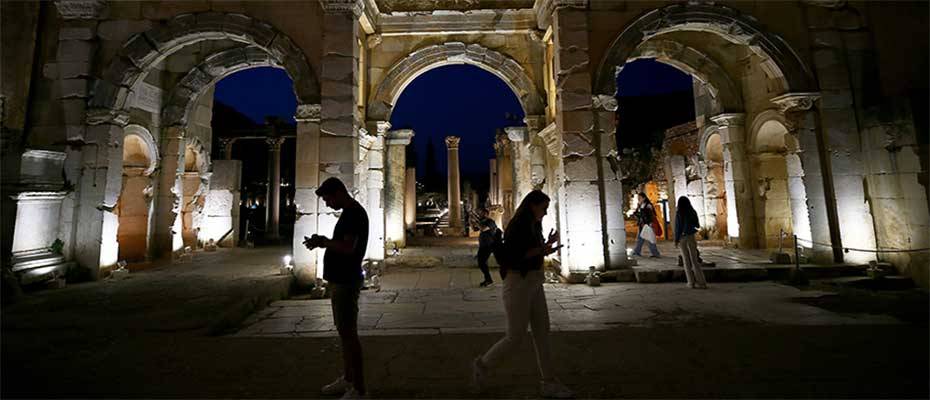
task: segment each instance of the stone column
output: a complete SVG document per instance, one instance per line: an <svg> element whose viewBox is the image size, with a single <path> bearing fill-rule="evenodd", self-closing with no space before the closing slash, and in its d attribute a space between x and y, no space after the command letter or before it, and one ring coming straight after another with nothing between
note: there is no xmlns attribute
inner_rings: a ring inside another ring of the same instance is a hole
<svg viewBox="0 0 930 400"><path fill-rule="evenodd" d="M506 134L500 134L496 137L495 148L496 159L497 197L497 205L501 207L501 224L498 225L504 227L509 221L511 216L514 211L513 206L514 202L513 166L511 154L512 150L510 142Z"/></svg>
<svg viewBox="0 0 930 400"><path fill-rule="evenodd" d="M416 172L415 167L407 167L406 170L404 203L404 223L405 229L411 232L415 232L416 228L416 209L417 205L416 182Z"/></svg>
<svg viewBox="0 0 930 400"><path fill-rule="evenodd" d="M522 200L532 189L532 156L531 151L527 137L527 131L526 127L506 127L505 131L510 142L511 146L512 176L513 188L512 209L516 210Z"/></svg>
<svg viewBox="0 0 930 400"><path fill-rule="evenodd" d="M385 189L385 238L388 243L394 242L400 249L406 246L406 225L405 216L407 204L405 200L408 190L406 160L406 146L410 144L414 134L413 130L405 129L387 132L386 140L387 152L387 161L385 167L385 174L387 182Z"/></svg>
<svg viewBox="0 0 930 400"><path fill-rule="evenodd" d="M317 268L322 262L323 252L319 251L312 252L306 249L302 243L305 237L319 232L329 236L333 232L320 232L318 222L319 208L322 206L314 191L319 187L321 170L320 157L320 104L305 104L298 106L295 118L297 122L296 133L295 202L296 213L292 247L292 254L298 283L304 285L308 284L318 277L322 277L322 270Z"/></svg>
<svg viewBox="0 0 930 400"><path fill-rule="evenodd" d="M266 222L266 238L274 240L280 238L279 229L280 207L281 159L281 146L285 139L278 137L274 137L265 139L269 147L269 179L267 191Z"/></svg>
<svg viewBox="0 0 930 400"><path fill-rule="evenodd" d="M622 186L616 139L616 113L618 106L616 99L613 95L600 95L592 97L595 127L597 135L598 176L601 183L601 202L603 209L602 223L603 229L603 242L605 257L604 263L606 268L625 268L632 265L626 254L626 231L623 204L624 193Z"/></svg>
<svg viewBox="0 0 930 400"><path fill-rule="evenodd" d="M722 114L711 117L711 121L720 126L718 130L723 148L724 158L724 172L727 206L727 237L741 248L753 248L757 246L755 224L755 217L752 190L750 186L749 164L745 139L745 114Z"/></svg>
<svg viewBox="0 0 930 400"><path fill-rule="evenodd" d="M83 168L80 184L81 188L77 218L78 224L77 228L75 254L78 261L83 267L90 269L92 276L97 277L100 269L115 266L118 260L118 217L114 212L121 190L122 183L123 129L121 125L107 124L89 126L85 132L89 143L96 143L96 146L86 146L83 152Z"/></svg>
<svg viewBox="0 0 930 400"><path fill-rule="evenodd" d="M368 170L366 174L367 208L370 226L367 260L380 261L385 258L385 203L384 199L385 187L385 136L390 126L386 121L380 121L373 124L375 134L370 136L370 145L367 155Z"/></svg>
<svg viewBox="0 0 930 400"><path fill-rule="evenodd" d="M331 177L335 177L343 181L351 194L358 195L360 183L355 178L355 166L361 161L358 157L359 143L358 131L360 118L357 103L359 75L358 69L359 45L359 28L357 18L362 12L363 2L339 0L320 0L323 11L322 26L322 53L320 78L322 102L320 121L319 153L319 182ZM331 236L337 220L337 212L319 204L317 230L320 234ZM319 277L323 275L322 264L318 264L317 273ZM318 256L322 257L323 252L317 251ZM369 241L376 239L369 236ZM368 210L370 218L372 213Z"/></svg>
<svg viewBox="0 0 930 400"><path fill-rule="evenodd" d="M450 219L450 225L456 236L461 235L461 231L463 227L462 222L459 165L459 160L458 153L460 138L455 136L447 136L445 142L447 146L448 166L448 199Z"/></svg>
<svg viewBox="0 0 930 400"><path fill-rule="evenodd" d="M174 251L180 250L183 246L180 227L181 199L183 192L182 186L184 146L183 129L175 126L163 129L159 152L161 156L160 167L158 173L158 188L154 206L155 212L153 235L153 244L148 250L154 259L167 257L171 257Z"/></svg>
<svg viewBox="0 0 930 400"><path fill-rule="evenodd" d="M499 183L497 173L497 158L493 158L489 160L489 186L488 201L489 205L500 205L498 197L499 193Z"/></svg>
<svg viewBox="0 0 930 400"><path fill-rule="evenodd" d="M815 93L794 93L775 97L771 101L780 107L785 116L786 127L791 135L797 140L798 148L789 150L785 157L788 174L789 197L791 201L793 232L797 234L803 247L812 249L813 259L818 262L842 261L844 256L836 210L829 204L832 191L824 177L826 163L822 159L827 156L821 153L822 143L817 127L817 111L814 106L819 95ZM872 236L870 232L862 232L861 235ZM847 220L843 219L845 227Z"/></svg>
<svg viewBox="0 0 930 400"><path fill-rule="evenodd" d="M605 207L602 175L599 171L602 159L598 154L600 138L595 126L591 86L591 66L594 62L588 56L588 17L587 10L564 6L557 6L551 17L555 50L554 65L558 91L555 103L557 125L561 133L564 144L560 157L564 166L564 179L558 192L559 216L559 226L563 247L559 253L563 277L577 283L586 276L590 267L602 269L607 266L607 249L605 245Z"/></svg>

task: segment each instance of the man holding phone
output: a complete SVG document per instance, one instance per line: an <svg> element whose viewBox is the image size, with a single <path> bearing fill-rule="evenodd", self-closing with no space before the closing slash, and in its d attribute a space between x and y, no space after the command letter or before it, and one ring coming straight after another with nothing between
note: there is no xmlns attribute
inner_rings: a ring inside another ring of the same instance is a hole
<svg viewBox="0 0 930 400"><path fill-rule="evenodd" d="M350 196L343 182L336 178L328 178L315 192L328 207L342 212L335 226L332 239L315 234L311 237L305 237L304 244L308 249L324 248L324 277L329 286L334 322L340 337L343 349L344 375L322 388L322 394L327 395L343 394L344 399L361 398L366 392L363 375L362 351L357 326L359 296L363 281L362 264L367 247L369 224L367 213L361 205Z"/></svg>

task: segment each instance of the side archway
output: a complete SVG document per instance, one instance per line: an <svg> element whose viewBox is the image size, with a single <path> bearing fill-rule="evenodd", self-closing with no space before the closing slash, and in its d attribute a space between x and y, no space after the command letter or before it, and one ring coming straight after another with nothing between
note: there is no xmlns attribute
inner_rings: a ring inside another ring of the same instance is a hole
<svg viewBox="0 0 930 400"><path fill-rule="evenodd" d="M294 82L298 101L303 104L319 104L320 94L319 85L315 74L303 52L285 35L266 22L241 14L210 12L178 15L157 27L131 37L102 73L102 77L95 84L93 97L89 100L87 122L94 125L114 119L125 111L131 89L153 66L180 49L199 42L209 40L230 40L248 45L242 52L247 56L256 55L254 49L266 54L255 61L271 63L287 70ZM193 71L195 75L190 77L188 84L199 85L196 79L210 79L211 75L204 71L199 74ZM219 60L214 60L219 65L224 64Z"/></svg>
<svg viewBox="0 0 930 400"><path fill-rule="evenodd" d="M614 41L599 66L594 84L597 94L616 94L616 73L631 57L642 43L658 35L679 31L709 32L717 35L732 43L745 45L754 53L762 58L762 67L770 78L780 80L785 92L802 92L815 91L816 85L810 71L803 63L798 55L783 39L774 34L768 32L754 19L731 8L718 5L696 4L677 4L646 12L627 27Z"/></svg>
<svg viewBox="0 0 930 400"><path fill-rule="evenodd" d="M466 44L459 42L452 42L439 45L428 46L415 51L392 66L378 86L367 107L368 119L388 121L394 106L400 95L409 83L425 72L445 65L466 64L477 66L499 77L513 90L524 109L525 115L538 115L544 113L542 98L532 80L521 65L510 57L476 44Z"/></svg>

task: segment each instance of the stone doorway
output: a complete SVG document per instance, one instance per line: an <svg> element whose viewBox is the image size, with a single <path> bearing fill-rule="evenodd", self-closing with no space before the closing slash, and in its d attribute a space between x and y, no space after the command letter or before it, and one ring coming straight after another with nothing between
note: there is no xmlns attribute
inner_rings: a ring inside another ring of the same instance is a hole
<svg viewBox="0 0 930 400"><path fill-rule="evenodd" d="M118 259L133 262L143 261L148 258L149 230L152 211L153 182L151 178L156 169L158 157L158 151L153 139L148 130L138 125L130 125L124 128L122 186L116 210L119 221L117 237L118 247Z"/></svg>

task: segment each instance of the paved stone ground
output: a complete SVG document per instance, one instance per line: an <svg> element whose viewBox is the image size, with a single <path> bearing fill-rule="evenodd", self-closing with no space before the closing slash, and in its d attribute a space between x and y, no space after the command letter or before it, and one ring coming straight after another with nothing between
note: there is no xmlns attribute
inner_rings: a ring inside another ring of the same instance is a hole
<svg viewBox="0 0 930 400"><path fill-rule="evenodd" d="M801 290L772 283L716 284L708 291L685 290L680 283L656 284L613 284L597 287L552 285L549 290L555 328L551 339L558 375L582 397L612 398L753 397L928 397L927 292L921 290L879 295L844 292L827 296L828 288ZM267 337L247 335L243 332L211 337L221 322L281 293L288 280L274 273L284 249L244 249L197 254L193 263L158 267L119 281L87 283L32 294L24 301L2 310L1 398L99 397L114 398L319 397L319 388L338 374L341 357L337 341L327 330L309 337L314 324L326 324L326 301L272 303L248 322L281 318L284 335L269 332ZM367 375L373 398L474 398L466 388L470 361L501 337L491 313L500 313L498 289L447 288L428 290L397 290L366 294L363 308L369 329L363 339ZM535 398L537 378L530 341L494 372L483 398ZM433 316L447 325L400 332ZM290 333L298 325L308 330L307 336ZM909 309L908 318L897 319L899 309ZM471 325L455 330L467 314ZM373 336L378 329L392 330L387 336ZM480 333L475 320L492 332ZM276 311L295 315L270 318Z"/></svg>
<svg viewBox="0 0 930 400"><path fill-rule="evenodd" d="M545 284L552 329L556 331L607 330L618 326L651 327L692 323L706 319L723 320L744 324L820 325L876 325L901 323L891 316L864 314L840 314L798 302L799 299L819 298L830 293L817 290L799 290L793 287L767 282L713 284L709 290L692 290L681 284L663 284L611 283L598 287L581 285ZM502 332L505 328L505 316L501 299L501 287L488 288L399 290L362 293L360 311L360 330L362 335L444 334ZM283 337L335 335L329 299L319 300L292 300L278 301L248 318L237 336L260 336Z"/></svg>

